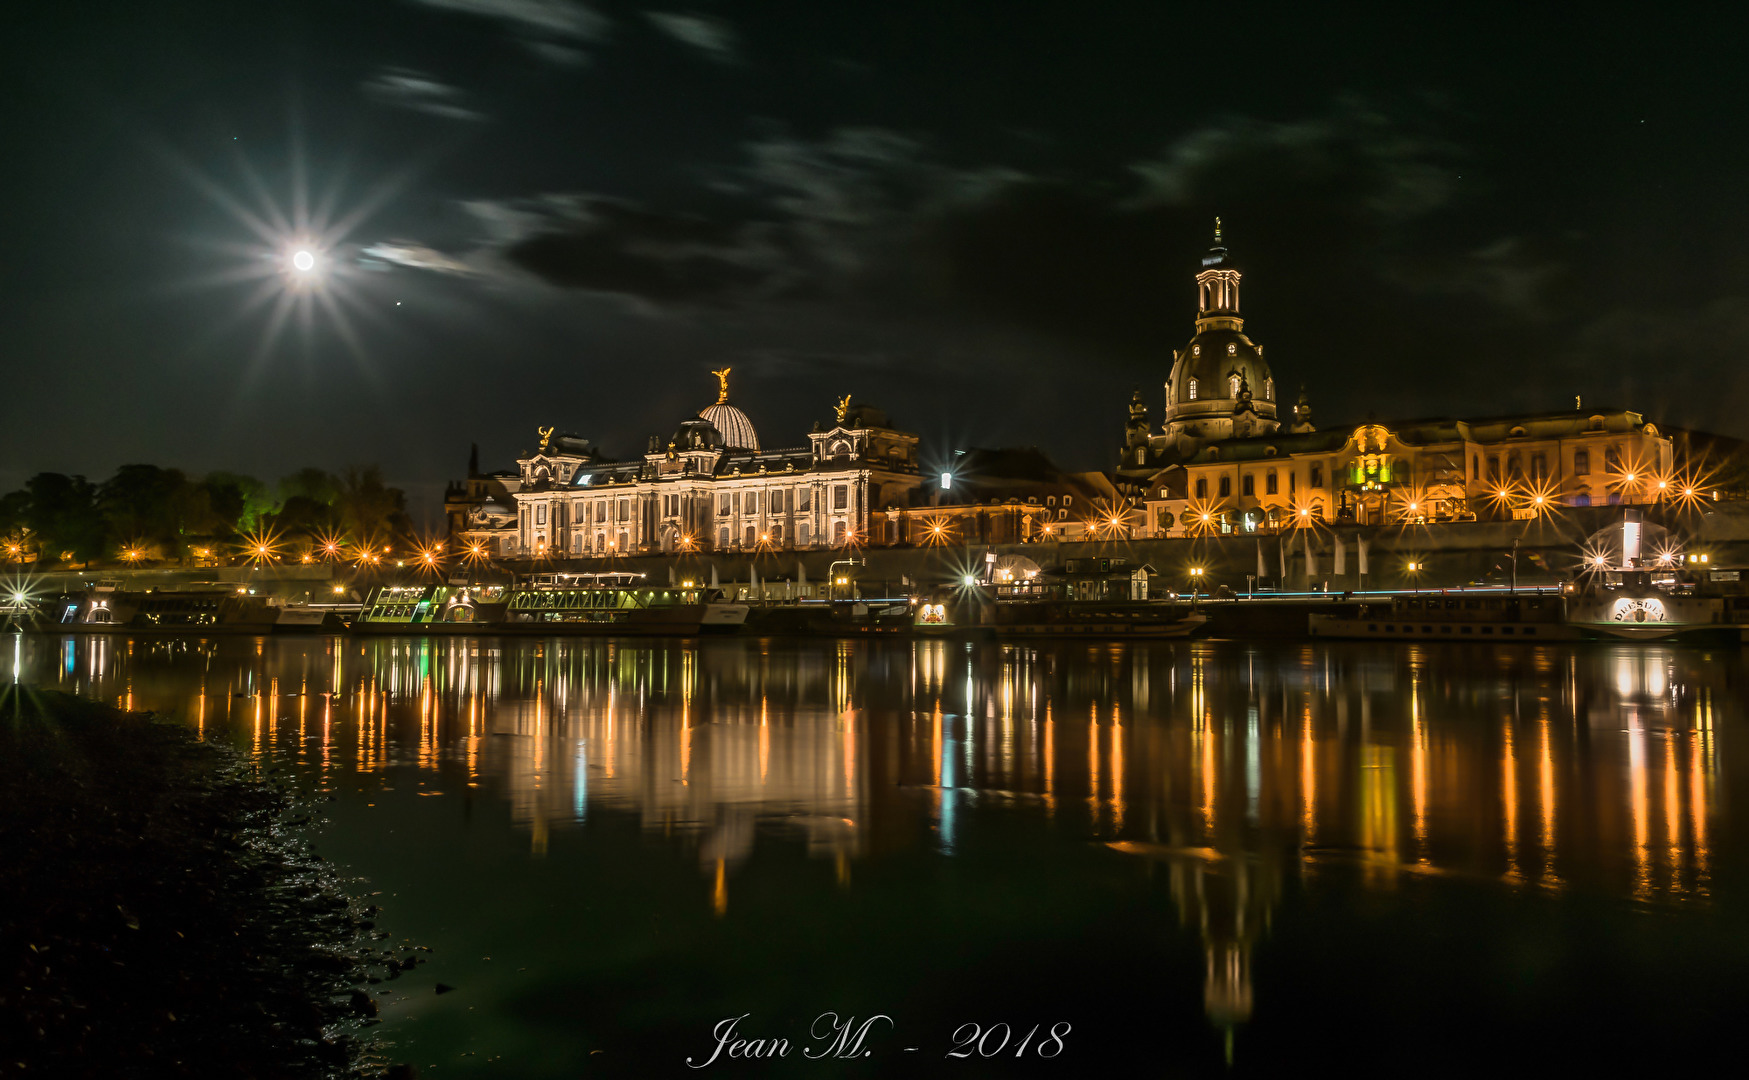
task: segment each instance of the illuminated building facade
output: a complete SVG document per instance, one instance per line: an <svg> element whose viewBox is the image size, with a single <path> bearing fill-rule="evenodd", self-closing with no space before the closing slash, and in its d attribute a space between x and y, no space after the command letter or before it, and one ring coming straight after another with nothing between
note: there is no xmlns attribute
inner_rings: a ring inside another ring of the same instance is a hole
<svg viewBox="0 0 1749 1080"><path fill-rule="evenodd" d="M1072 472L1061 469L1035 446L996 449L972 448L955 452L951 470L914 491L911 507L890 509L885 516L885 543L902 546L932 546L946 544L1009 544L1089 539L1100 533L1100 526L1122 502L1109 476L1099 472Z"/></svg>
<svg viewBox="0 0 1749 1080"><path fill-rule="evenodd" d="M1239 305L1240 273L1222 242L1218 218L1215 239L1196 278L1199 302L1195 336L1175 356L1165 387L1165 421L1156 431L1139 390L1132 398L1117 480L1132 536L1159 537L1276 530L1327 520L1366 525L1538 517L1560 507L1651 503L1675 497L1687 481L1673 471L1672 440L1637 412L1619 409L1584 409L1473 420L1427 419L1318 431L1303 391L1285 424L1277 415L1278 387L1261 349L1244 334Z"/></svg>
<svg viewBox="0 0 1749 1080"><path fill-rule="evenodd" d="M515 552L518 543L517 514L513 493L520 488L520 473L507 471L488 474L480 473L477 445L471 449L467 479L449 484L445 493L444 510L453 552L478 552L483 555L501 556Z"/></svg>
<svg viewBox="0 0 1749 1080"><path fill-rule="evenodd" d="M917 468L917 436L894 429L881 410L841 399L832 424L816 424L804 448L763 449L751 420L728 400L728 369L722 369L718 400L695 416L685 418L665 445L656 437L640 460L620 462L604 457L588 441L542 428L540 448L518 460L514 558L597 557L658 552L807 550L885 542L883 512L905 506L922 481Z"/></svg>

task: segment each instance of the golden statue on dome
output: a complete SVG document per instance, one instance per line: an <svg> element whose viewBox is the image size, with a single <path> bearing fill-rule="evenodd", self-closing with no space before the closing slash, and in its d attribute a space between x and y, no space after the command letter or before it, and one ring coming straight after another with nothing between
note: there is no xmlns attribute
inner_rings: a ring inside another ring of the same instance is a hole
<svg viewBox="0 0 1749 1080"><path fill-rule="evenodd" d="M555 429L550 426L546 427L541 427L537 429L541 437L540 450L544 452L548 447L551 438Z"/></svg>
<svg viewBox="0 0 1749 1080"><path fill-rule="evenodd" d="M843 398L837 401L834 407L835 409L837 422L841 423L845 420L851 400L851 395L846 394Z"/></svg>
<svg viewBox="0 0 1749 1080"><path fill-rule="evenodd" d="M719 379L719 395L716 404L726 404L729 398L728 377L732 370L731 366L718 370L714 370L710 373Z"/></svg>

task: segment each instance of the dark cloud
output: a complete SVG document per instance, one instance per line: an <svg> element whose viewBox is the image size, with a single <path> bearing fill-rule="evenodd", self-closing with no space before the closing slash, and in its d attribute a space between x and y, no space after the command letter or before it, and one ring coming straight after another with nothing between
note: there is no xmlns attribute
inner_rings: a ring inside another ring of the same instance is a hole
<svg viewBox="0 0 1749 1080"><path fill-rule="evenodd" d="M444 83L425 73L406 68L390 67L380 71L364 82L361 88L372 99L386 105L450 119L473 121L485 119L485 114L467 105L467 95L461 89Z"/></svg>
<svg viewBox="0 0 1749 1080"><path fill-rule="evenodd" d="M441 10L494 20L506 24L534 54L560 65L575 66L586 62L587 54L578 46L605 40L611 25L610 20L591 5L574 0L409 0L414 3Z"/></svg>
<svg viewBox="0 0 1749 1080"><path fill-rule="evenodd" d="M738 63L740 59L737 36L732 26L723 19L699 13L646 12L646 18L662 33L701 52L710 59L719 63L730 64Z"/></svg>
<svg viewBox="0 0 1749 1080"><path fill-rule="evenodd" d="M735 226L694 217L650 210L620 201L597 197L578 197L568 200L561 213L544 218L502 250L505 261L555 286L618 295L646 302L714 302L755 284L764 276L758 268L747 264L747 246Z"/></svg>
<svg viewBox="0 0 1749 1080"><path fill-rule="evenodd" d="M1287 124L1238 119L1198 128L1118 177L1048 176L993 163L953 164L920 137L880 128L844 128L811 140L780 132L743 143L740 162L705 174L702 185L723 197L708 217L585 195L476 206L514 266L561 287L622 294L655 304L780 302L854 306L984 320L1043 333L1086 348L1091 360L1133 362L1158 354L1184 324L1164 297L1189 294L1187 269L1209 233L1211 209L1225 212L1241 256L1274 250L1273 260L1341 270L1383 293L1456 294L1508 315L1529 313L1560 266L1512 236L1428 258L1409 240L1465 199L1458 177L1462 154L1450 139L1412 130L1356 102L1346 100L1324 115Z"/></svg>

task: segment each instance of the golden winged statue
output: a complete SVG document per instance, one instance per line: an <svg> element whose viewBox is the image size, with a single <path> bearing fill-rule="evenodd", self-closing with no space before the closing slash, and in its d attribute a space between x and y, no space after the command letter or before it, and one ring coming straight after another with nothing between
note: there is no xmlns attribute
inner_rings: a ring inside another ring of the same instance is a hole
<svg viewBox="0 0 1749 1080"><path fill-rule="evenodd" d="M710 373L719 379L719 395L716 404L727 404L729 395L728 386L728 377L732 370L731 366L718 370L714 370Z"/></svg>
<svg viewBox="0 0 1749 1080"><path fill-rule="evenodd" d="M546 427L541 427L537 429L541 437L540 450L545 451L548 447L551 438L555 429L550 426Z"/></svg>
<svg viewBox="0 0 1749 1080"><path fill-rule="evenodd" d="M851 395L846 394L843 398L839 399L835 405L836 417L837 421L841 423L844 421L851 401Z"/></svg>

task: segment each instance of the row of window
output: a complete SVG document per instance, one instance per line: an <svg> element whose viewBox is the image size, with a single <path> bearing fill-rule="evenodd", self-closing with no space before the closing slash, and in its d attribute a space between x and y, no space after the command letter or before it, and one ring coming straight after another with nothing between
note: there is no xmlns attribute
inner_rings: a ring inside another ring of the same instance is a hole
<svg viewBox="0 0 1749 1080"><path fill-rule="evenodd" d="M746 526L740 533L741 546L746 549L761 547L783 547L786 543L786 531L783 525L773 525L763 532L752 526ZM794 545L802 548L812 543L814 538L809 523L801 522L795 526ZM847 529L846 522L838 521L832 525L832 544L844 543ZM728 549L731 544L731 528L719 527L717 541L719 549Z"/></svg>
<svg viewBox="0 0 1749 1080"><path fill-rule="evenodd" d="M719 496L717 513L721 516L744 513L751 514L763 512L776 514L786 512L786 507L795 512L808 512L811 508L811 491L805 487L796 489L787 496L785 489L724 493ZM662 511L666 517L678 517L682 511L682 495L677 494L663 494ZM622 498L612 501L612 518L619 522L629 522L631 518L631 499ZM832 509L848 509L850 486L841 484L831 488ZM609 520L609 500L596 500L594 504L593 521L601 523ZM546 504L536 504L533 524L542 525L549 523ZM590 518L589 503L578 504L574 522L587 522Z"/></svg>
<svg viewBox="0 0 1749 1080"><path fill-rule="evenodd" d="M629 499L622 498L612 502L614 519L620 522L626 522L630 520L631 511ZM594 507L594 521L605 522L609 519L609 500L598 500L593 503ZM577 503L575 507L573 520L580 523L590 519L589 503ZM548 520L546 504L537 504L534 511L535 515L534 521L535 525L546 525Z"/></svg>
<svg viewBox="0 0 1749 1080"><path fill-rule="evenodd" d="M800 487L786 493L786 489L757 490L742 492L721 493L718 498L718 516L762 513L779 514L788 511L807 512L811 510L811 489ZM849 506L849 485L839 484L831 488L832 509L844 510Z"/></svg>
<svg viewBox="0 0 1749 1080"><path fill-rule="evenodd" d="M1506 475L1516 478L1525 476L1521 455L1515 451L1506 455L1492 454L1487 457L1488 479L1499 480L1502 476L1503 459ZM1622 447L1618 444L1606 447L1604 465L1605 473L1618 473L1622 471ZM1572 475L1585 476L1590 474L1590 454L1588 448L1574 451ZM1530 458L1530 478L1543 479L1549 476L1546 457L1543 452L1534 452ZM1471 480L1482 479L1482 454L1472 455Z"/></svg>
<svg viewBox="0 0 1749 1080"><path fill-rule="evenodd" d="M1280 494L1277 469L1270 468L1264 472L1264 494L1269 495ZM1309 469L1309 487L1320 489L1325 487L1322 465L1312 465ZM1242 496L1250 497L1255 495L1255 474L1247 473L1241 477L1240 487ZM1232 495L1232 476L1225 475L1218 478L1218 496L1224 498ZM1200 476L1195 482L1195 499L1206 500L1209 494L1208 478ZM1288 471L1288 494L1297 494L1297 473Z"/></svg>
<svg viewBox="0 0 1749 1080"><path fill-rule="evenodd" d="M1235 399L1239 397L1243 383L1240 375L1235 373L1228 376L1228 396ZM1187 387L1187 400L1198 400L1199 392L1198 379L1190 378ZM1269 377L1265 380L1263 397L1265 401L1273 401L1273 378Z"/></svg>

